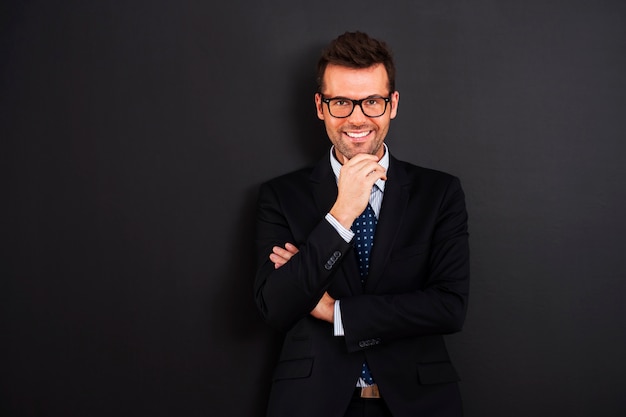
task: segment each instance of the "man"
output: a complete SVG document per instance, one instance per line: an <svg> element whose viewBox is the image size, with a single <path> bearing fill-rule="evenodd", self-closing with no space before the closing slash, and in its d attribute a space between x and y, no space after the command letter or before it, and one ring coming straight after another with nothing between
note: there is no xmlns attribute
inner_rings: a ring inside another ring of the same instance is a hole
<svg viewBox="0 0 626 417"><path fill-rule="evenodd" d="M392 119L397 115L399 94L395 89L395 66L387 45L360 32L346 33L334 40L323 53L318 64L318 93L314 94L318 118L323 120L332 146L329 153L316 166L279 177L261 185L258 204L257 241L259 265L254 287L257 305L266 321L286 333L278 364L275 369L268 407L269 417L396 416L462 416L457 374L450 361L442 335L460 331L465 317L469 286L469 265L467 219L463 192L458 179L445 173L419 167L394 159L384 142ZM366 229L358 216L365 212L369 216ZM369 240L374 232L373 246L360 244Z"/></svg>

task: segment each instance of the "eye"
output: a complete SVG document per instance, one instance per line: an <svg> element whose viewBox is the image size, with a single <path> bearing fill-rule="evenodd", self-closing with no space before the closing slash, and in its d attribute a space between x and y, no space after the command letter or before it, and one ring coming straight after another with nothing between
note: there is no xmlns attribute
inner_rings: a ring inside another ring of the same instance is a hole
<svg viewBox="0 0 626 417"><path fill-rule="evenodd" d="M342 99L336 99L331 101L331 105L335 107L340 107L347 106L352 103L349 102L349 101Z"/></svg>

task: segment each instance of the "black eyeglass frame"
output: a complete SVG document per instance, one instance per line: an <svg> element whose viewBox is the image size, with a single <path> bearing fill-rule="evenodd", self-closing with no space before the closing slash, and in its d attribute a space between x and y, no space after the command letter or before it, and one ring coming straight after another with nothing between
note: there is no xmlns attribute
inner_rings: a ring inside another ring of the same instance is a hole
<svg viewBox="0 0 626 417"><path fill-rule="evenodd" d="M324 96L320 94L322 102L326 103L328 108L329 113L332 117L337 118L345 118L350 117L357 105L361 108L361 110L365 116L371 118L375 118L383 116L386 112L387 106L391 99L391 97L378 97L376 96L372 97L368 97L358 100L341 97L324 98ZM362 102L370 99L384 99L385 105L382 113L376 116L371 116L366 113L362 106ZM353 106L351 111L348 115L344 116L337 116L333 115L330 106L330 100L341 100L348 101L352 102Z"/></svg>

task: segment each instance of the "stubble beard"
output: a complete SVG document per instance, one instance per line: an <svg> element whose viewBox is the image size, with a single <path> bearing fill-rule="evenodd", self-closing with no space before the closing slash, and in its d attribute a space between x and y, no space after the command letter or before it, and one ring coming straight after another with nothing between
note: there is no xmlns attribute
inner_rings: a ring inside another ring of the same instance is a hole
<svg viewBox="0 0 626 417"><path fill-rule="evenodd" d="M383 140L379 141L377 137L374 140L362 143L351 143L343 137L343 131L338 134L340 135L338 140L336 140L334 144L337 152L341 153L345 158L350 159L359 154L363 154L364 153L373 155L377 155L383 145Z"/></svg>

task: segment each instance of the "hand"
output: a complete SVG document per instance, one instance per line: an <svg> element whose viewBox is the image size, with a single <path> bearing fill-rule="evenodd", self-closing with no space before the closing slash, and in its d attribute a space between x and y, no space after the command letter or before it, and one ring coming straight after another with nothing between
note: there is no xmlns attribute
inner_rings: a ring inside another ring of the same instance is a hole
<svg viewBox="0 0 626 417"><path fill-rule="evenodd" d="M326 291L314 309L310 313L313 317L322 320L333 323L334 319L334 307L335 301Z"/></svg>
<svg viewBox="0 0 626 417"><path fill-rule="evenodd" d="M338 181L338 194L337 199L329 213L342 224L347 230L351 227L354 220L363 212L369 201L372 188L378 179L387 180L386 171L378 162L379 158L377 156L368 154L358 154L342 165Z"/></svg>
<svg viewBox="0 0 626 417"><path fill-rule="evenodd" d="M286 243L284 248L277 246L273 246L273 252L269 255L269 259L274 263L275 270L279 268L288 262L291 258L291 257L299 252L298 248L294 245L290 243Z"/></svg>

